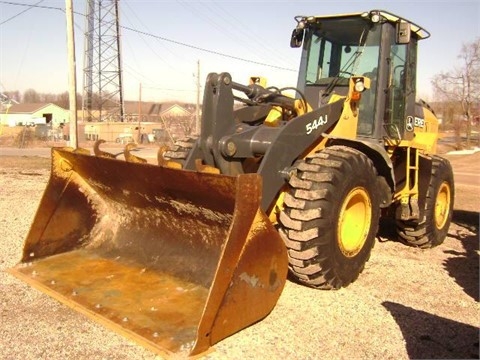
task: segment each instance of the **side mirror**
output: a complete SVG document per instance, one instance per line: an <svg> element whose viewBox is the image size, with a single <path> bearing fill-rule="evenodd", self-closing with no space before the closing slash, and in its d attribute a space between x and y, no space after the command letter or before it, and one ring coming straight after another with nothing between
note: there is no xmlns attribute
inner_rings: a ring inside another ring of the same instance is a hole
<svg viewBox="0 0 480 360"><path fill-rule="evenodd" d="M402 20L399 20L396 24L396 43L399 44L407 44L410 42L411 32L411 28L410 23L407 22Z"/></svg>
<svg viewBox="0 0 480 360"><path fill-rule="evenodd" d="M301 47L303 39L304 33L304 29L301 29L297 28L293 30L291 37L290 45L292 48L296 48Z"/></svg>

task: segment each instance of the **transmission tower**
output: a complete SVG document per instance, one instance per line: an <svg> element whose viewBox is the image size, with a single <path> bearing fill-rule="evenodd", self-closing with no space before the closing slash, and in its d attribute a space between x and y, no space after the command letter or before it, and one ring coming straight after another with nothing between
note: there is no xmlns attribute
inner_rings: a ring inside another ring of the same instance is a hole
<svg viewBox="0 0 480 360"><path fill-rule="evenodd" d="M122 70L118 0L86 0L86 6L85 43L84 66L84 75L82 105L84 121L124 121L124 104L122 82Z"/></svg>

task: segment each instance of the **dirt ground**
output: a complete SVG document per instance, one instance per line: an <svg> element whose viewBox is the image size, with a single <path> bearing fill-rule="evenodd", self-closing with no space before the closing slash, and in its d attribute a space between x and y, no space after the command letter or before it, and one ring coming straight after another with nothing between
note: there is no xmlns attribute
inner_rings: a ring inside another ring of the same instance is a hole
<svg viewBox="0 0 480 360"><path fill-rule="evenodd" d="M408 247L396 241L388 224L383 226L369 262L357 281L348 287L337 291L317 291L288 281L276 307L265 319L215 345L215 350L205 357L209 359L377 359L427 359L448 358L452 359L479 358L479 265L480 153L469 155L447 155L453 165L457 182L453 220L445 243L433 249L425 250ZM92 321L21 282L4 271L20 262L22 246L49 175L50 159L36 157L0 157L0 355L4 359L153 359L160 358L146 349ZM473 183L465 177L478 175Z"/></svg>

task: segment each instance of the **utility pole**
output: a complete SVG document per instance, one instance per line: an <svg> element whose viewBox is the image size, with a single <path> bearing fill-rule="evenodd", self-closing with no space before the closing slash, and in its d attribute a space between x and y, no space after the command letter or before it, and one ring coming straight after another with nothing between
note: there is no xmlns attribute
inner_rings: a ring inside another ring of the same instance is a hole
<svg viewBox="0 0 480 360"><path fill-rule="evenodd" d="M73 9L72 0L66 0L66 13L67 35L67 45L69 78L69 101L70 115L69 130L70 136L69 140L70 146L77 150L78 146L77 116L76 87L76 71L75 48L74 38L73 15Z"/></svg>
<svg viewBox="0 0 480 360"><path fill-rule="evenodd" d="M195 121L196 119L195 133L196 135L200 135L201 130L200 117L200 60L197 60L197 92L196 111L196 116Z"/></svg>
<svg viewBox="0 0 480 360"><path fill-rule="evenodd" d="M139 87L139 92L138 111L138 130L137 143L141 143L141 127L142 107L142 85L140 82Z"/></svg>

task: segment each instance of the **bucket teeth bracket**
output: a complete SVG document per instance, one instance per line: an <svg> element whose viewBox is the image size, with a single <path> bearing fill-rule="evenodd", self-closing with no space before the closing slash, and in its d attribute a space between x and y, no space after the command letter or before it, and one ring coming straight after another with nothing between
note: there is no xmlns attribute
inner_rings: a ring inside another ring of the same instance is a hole
<svg viewBox="0 0 480 360"><path fill-rule="evenodd" d="M145 159L132 154L131 151L136 148L137 148L137 145L133 143L130 143L126 145L124 149L124 155L125 159L127 162L136 163L147 163L147 160Z"/></svg>

